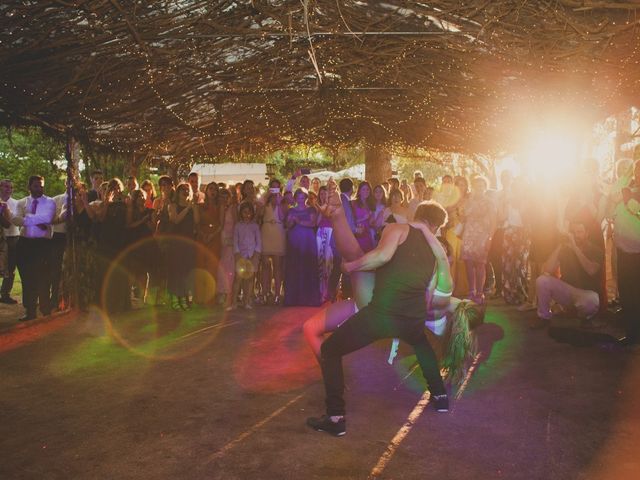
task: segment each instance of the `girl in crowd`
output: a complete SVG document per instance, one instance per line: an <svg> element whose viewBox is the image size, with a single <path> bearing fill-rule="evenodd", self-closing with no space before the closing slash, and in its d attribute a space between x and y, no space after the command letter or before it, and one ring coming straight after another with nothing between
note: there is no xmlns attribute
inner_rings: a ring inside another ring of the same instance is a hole
<svg viewBox="0 0 640 480"><path fill-rule="evenodd" d="M251 202L242 202L239 208L239 219L234 228L234 237L233 244L235 264L235 276L232 293L232 303L228 310L237 308L237 299L241 289L244 308L251 309L254 293L255 274L257 270L260 257L260 253L262 249L260 229L255 221L255 210Z"/></svg>
<svg viewBox="0 0 640 480"><path fill-rule="evenodd" d="M335 243L332 236L333 230L331 220L324 216L319 214L318 219L316 236L318 257L318 263L321 301L324 302L334 300L336 291L331 291L330 284L331 275L334 267L335 249ZM317 207L318 213L328 203L328 190L326 186L321 186L319 190Z"/></svg>
<svg viewBox="0 0 640 480"><path fill-rule="evenodd" d="M377 185L373 190L373 204L374 202L373 213L371 219L371 226L373 230L375 243L379 240L385 220L384 214L387 207L387 202L386 193L382 185Z"/></svg>
<svg viewBox="0 0 640 480"><path fill-rule="evenodd" d="M219 193L218 183L212 182L205 187L204 203L198 205L199 213L199 220L197 226L197 239L202 248L198 248L197 262L198 268L206 275L196 280L195 284L194 301L199 304L208 304L215 300L215 292L212 287L217 275L221 246L221 240L222 220L218 197Z"/></svg>
<svg viewBox="0 0 640 480"><path fill-rule="evenodd" d="M171 308L175 310L185 310L191 308L191 300L189 296L194 290L194 272L196 261L196 257L194 237L195 227L199 221L199 210L193 196L192 189L188 183L181 183L176 187L175 201L168 205L169 218L172 224L172 233L174 237L169 243L174 247L169 250L169 262L168 289L171 296Z"/></svg>
<svg viewBox="0 0 640 480"><path fill-rule="evenodd" d="M146 195L145 206L148 209L153 209L154 202L156 198L156 193L155 188L153 184L150 180L144 180L142 183L140 188L144 191Z"/></svg>
<svg viewBox="0 0 640 480"><path fill-rule="evenodd" d="M430 305L426 326L438 336L448 335L446 351L442 367L449 369L449 378L456 380L461 377L462 368L473 348L468 326L472 322L477 323L482 313L470 304L451 297L453 286L446 253L435 236L425 225L419 222L412 225L423 232L436 257L436 270L428 298ZM320 349L325 334L334 330L360 308L368 304L372 297L375 280L375 272L362 271L350 273L354 291L354 298L335 303L319 312L306 322L303 328L306 340L318 358L320 358ZM344 260L349 262L360 258L364 253L350 229L337 196L327 208L323 209L323 213L331 218L337 247Z"/></svg>
<svg viewBox="0 0 640 480"><path fill-rule="evenodd" d="M496 205L487 195L488 183L486 177L476 176L472 181L472 192L467 201L464 212L464 230L462 234L461 259L465 262L467 278L469 287L469 298L479 304L484 304L484 287L486 275L486 264L492 235L495 230L497 217Z"/></svg>
<svg viewBox="0 0 640 480"><path fill-rule="evenodd" d="M281 186L279 181L274 179L270 181L263 212L261 232L262 244L261 278L262 296L261 301L280 305L283 279L283 265L286 248L286 235L284 227L285 209L280 191ZM274 293L271 289L272 280L274 285Z"/></svg>
<svg viewBox="0 0 640 480"><path fill-rule="evenodd" d="M404 195L400 189L393 189L389 194L389 205L385 210L383 214L384 220L384 225L391 223L399 223L404 224L408 223L408 209L405 205L404 199Z"/></svg>
<svg viewBox="0 0 640 480"><path fill-rule="evenodd" d="M233 237L235 224L237 220L237 210L236 206L233 202L231 193L229 189L224 188L219 191L219 204L221 219L221 243L220 258L217 271L217 285L218 303L227 308L231 306L233 301L232 294L232 287L234 282L235 272L235 262L233 248Z"/></svg>
<svg viewBox="0 0 640 480"><path fill-rule="evenodd" d="M287 260L285 264L285 288L284 305L289 306L301 305L312 306L317 306L321 303L318 271L317 264L317 247L315 231L317 214L316 210L306 205L307 195L306 191L299 188L294 193L295 206L287 211L285 222L287 229Z"/></svg>
<svg viewBox="0 0 640 480"><path fill-rule="evenodd" d="M373 215L374 204L370 184L364 181L359 184L355 199L351 201L351 204L354 216L354 220L356 228L356 238L360 246L365 253L373 249L375 245L374 244L371 225L371 219Z"/></svg>

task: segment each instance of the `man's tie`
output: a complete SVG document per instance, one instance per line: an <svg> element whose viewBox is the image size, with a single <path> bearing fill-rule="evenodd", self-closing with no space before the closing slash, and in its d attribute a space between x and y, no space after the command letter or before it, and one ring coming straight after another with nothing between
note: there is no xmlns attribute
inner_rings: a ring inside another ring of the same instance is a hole
<svg viewBox="0 0 640 480"><path fill-rule="evenodd" d="M31 212L33 214L35 214L37 209L38 201L38 199L34 199L32 203Z"/></svg>

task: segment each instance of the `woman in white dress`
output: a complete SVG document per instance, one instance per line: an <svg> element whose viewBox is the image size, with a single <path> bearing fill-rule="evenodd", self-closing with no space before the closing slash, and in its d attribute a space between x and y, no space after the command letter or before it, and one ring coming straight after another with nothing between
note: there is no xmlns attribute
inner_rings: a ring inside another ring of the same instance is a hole
<svg viewBox="0 0 640 480"><path fill-rule="evenodd" d="M262 240L261 274L261 295L258 299L258 303L272 303L277 305L281 303L281 292L283 280L283 265L286 248L286 235L283 222L286 210L280 191L280 182L272 179L265 201L262 218L261 236ZM270 290L273 282L275 290Z"/></svg>

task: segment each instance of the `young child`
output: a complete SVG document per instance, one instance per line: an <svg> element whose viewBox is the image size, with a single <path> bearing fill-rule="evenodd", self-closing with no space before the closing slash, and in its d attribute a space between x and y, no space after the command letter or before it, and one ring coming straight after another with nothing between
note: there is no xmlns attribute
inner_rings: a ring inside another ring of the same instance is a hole
<svg viewBox="0 0 640 480"><path fill-rule="evenodd" d="M242 296L244 307L248 309L252 308L252 301L254 293L254 279L262 249L260 228L254 219L255 215L255 211L252 203L248 202L243 202L239 208L239 219L234 228L234 252L236 273L233 285L232 296L232 304L226 310L231 310L237 308L237 298L241 288L243 292Z"/></svg>

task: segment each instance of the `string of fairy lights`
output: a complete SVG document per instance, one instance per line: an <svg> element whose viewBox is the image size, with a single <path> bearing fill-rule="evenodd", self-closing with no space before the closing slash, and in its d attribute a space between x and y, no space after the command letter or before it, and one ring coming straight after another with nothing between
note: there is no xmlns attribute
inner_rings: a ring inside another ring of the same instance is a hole
<svg viewBox="0 0 640 480"><path fill-rule="evenodd" d="M473 26L475 32L441 37L345 37L343 21L321 26L310 10L311 28L325 33L313 38L314 57L325 84L316 87L317 73L308 58L306 26L298 11L277 17L277 12L256 13L269 31L256 28L245 39L238 28L230 24L229 31L207 37L193 25L210 17L223 26L225 18L247 22L240 12L194 11L171 26L177 38L165 46L165 29L144 26L145 48L141 48L125 29L116 34L113 41L87 47L88 68L99 64L103 69L68 84L63 71L43 89L19 68L0 73L0 116L12 109L45 113L46 118L56 118L56 96L61 97L62 120L76 121L98 142L118 152L157 150L170 153L179 162L222 153L226 155L250 145L269 150L297 142L344 146L358 142L392 150L412 145L420 147L438 146L464 151L470 138L480 139L500 120L515 95L494 79L514 77L513 83L523 82L525 68L558 75L592 76L606 86L597 89L597 104L615 104L621 92L638 87L640 56L638 33L639 22L629 13L629 19L610 23L611 35L585 35L598 19L584 16L584 29L568 32L569 38L584 39L584 55L573 55L574 65L562 58L570 49L567 42L559 42L554 54L551 33L555 27L543 14L555 14L559 21L578 22L582 18L567 8L527 5L518 18L502 17L507 8L500 2L475 26L465 16L473 1L446 16L458 28ZM12 58L11 49L32 33L28 20L36 10L44 20L45 11L34 3L8 2L11 16L0 17L0 24L21 19L18 27L0 29L0 59L20 68L19 59ZM361 10L353 6L342 11L353 31L364 30L365 1ZM541 47L529 46L525 53L514 54L513 42L520 36L528 43L536 31ZM405 14L386 15L404 32L416 27ZM415 5L416 19L436 14L437 9ZM95 7L96 18L115 18L107 6ZM572 96L587 100L595 92L576 89ZM366 91L361 89L379 85L390 87L388 92ZM318 0L317 5L331 13L336 5ZM527 100L533 102L540 93L531 90ZM162 60L156 62L149 52L159 51ZM24 65L40 65L27 55ZM63 11L51 6L58 19L64 17ZM233 48L242 53L228 61ZM379 10L371 10L369 16L382 15ZM269 37L269 32L281 32L282 36ZM586 54L598 50L600 58ZM214 99L224 97L219 106ZM117 65L127 66L121 73ZM154 30L159 40L153 41Z"/></svg>

